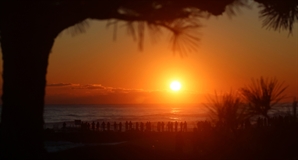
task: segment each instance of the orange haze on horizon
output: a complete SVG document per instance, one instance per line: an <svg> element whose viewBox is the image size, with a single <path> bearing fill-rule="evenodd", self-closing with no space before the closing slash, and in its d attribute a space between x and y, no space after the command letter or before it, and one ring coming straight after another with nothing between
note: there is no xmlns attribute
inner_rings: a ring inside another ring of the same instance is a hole
<svg viewBox="0 0 298 160"><path fill-rule="evenodd" d="M65 31L60 34L56 39L50 55L47 78L46 103L51 104L71 104L122 103L200 103L206 101L206 95L211 94L215 91L224 92L237 89L251 83L251 78L274 77L289 86L286 92L289 101L298 96L298 34L297 23L295 24L292 36L285 31L278 32L262 28L262 22L257 15L258 11L256 6L251 9L242 8L238 15L230 18L226 15L215 17L202 21L203 27L198 30L200 41L196 52L189 53L185 56L181 57L178 52L174 53L171 49L168 31L163 30L162 35L153 37L151 32L146 32L144 43L144 49L140 51L137 43L132 37L128 35L124 27L119 27L116 40L113 40L113 27L106 28L106 21L90 21L85 33L78 34L73 36ZM177 80L184 86L176 93L170 90L169 85L173 80Z"/></svg>

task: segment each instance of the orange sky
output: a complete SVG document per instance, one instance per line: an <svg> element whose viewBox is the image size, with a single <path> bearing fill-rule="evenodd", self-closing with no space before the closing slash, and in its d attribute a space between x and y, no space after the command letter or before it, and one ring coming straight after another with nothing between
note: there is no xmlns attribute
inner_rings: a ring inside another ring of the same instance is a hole
<svg viewBox="0 0 298 160"><path fill-rule="evenodd" d="M146 32L143 51L139 51L137 42L132 37L128 36L124 26L118 24L117 40L113 41L113 27L106 28L107 21L89 21L89 26L84 33L73 36L69 34L69 30L64 31L56 40L50 56L47 79L48 85L47 90L46 103L56 104L61 103L166 103L199 103L205 101L205 94L213 94L215 90L221 92L237 89L251 82L251 78L268 77L274 77L288 85L287 93L290 101L294 95L298 98L298 28L296 22L293 35L288 35L287 31L280 32L263 29L256 8L250 9L242 8L238 15L231 18L227 16L212 17L207 20L201 20L204 27L198 30L201 40L197 52L193 52L182 58L177 53L173 54L169 41L169 33L165 29L159 37L153 37ZM169 85L172 80L179 80L182 84L182 91L175 93L169 91Z"/></svg>

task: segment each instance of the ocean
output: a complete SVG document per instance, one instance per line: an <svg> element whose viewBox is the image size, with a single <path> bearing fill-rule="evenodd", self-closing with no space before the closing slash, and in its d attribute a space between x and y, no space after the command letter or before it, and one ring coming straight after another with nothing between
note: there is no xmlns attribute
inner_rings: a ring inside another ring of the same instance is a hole
<svg viewBox="0 0 298 160"><path fill-rule="evenodd" d="M127 121L138 122L156 122L161 121L165 122L172 121L181 121L192 122L194 123L202 120L206 120L207 116L203 104L185 104L181 105L175 104L99 104L89 105L83 104L81 105L45 105L44 112L44 117L45 125L50 126L48 125L59 124L65 122L68 124L74 124L74 120L79 120L87 122L93 122L91 121L100 122L123 122Z"/></svg>
<svg viewBox="0 0 298 160"><path fill-rule="evenodd" d="M179 122L184 121L188 122L189 126L190 127L194 126L198 121L203 121L208 119L207 111L203 104L96 104L92 105L86 104L75 105L71 104L65 105L45 105L44 112L44 116L45 128L53 128L54 125L59 128L62 127L62 123L65 122L70 125L74 125L74 120L80 120L84 122L111 122L109 123L118 122L116 123L128 121L135 122L152 122L154 123L164 121L162 122L177 121ZM288 103L287 106L291 106ZM0 114L1 112L1 106L0 108ZM285 107L283 112L285 113ZM290 110L287 111L289 114Z"/></svg>
<svg viewBox="0 0 298 160"><path fill-rule="evenodd" d="M198 121L203 121L208 119L207 111L203 104L183 104L185 105L177 104L98 104L94 105L82 104L80 105L45 105L44 112L44 119L45 123L44 128L58 129L62 127L64 122L66 122L67 126L75 126L74 120L80 120L84 122L108 122L112 123L117 122L117 123L121 122L130 121L134 123L137 122L152 122L155 127L157 122L167 122L172 121L170 122L178 121L176 122L186 121L190 132L195 126ZM86 146L90 144L77 143L60 141L57 142L53 141L45 141L45 147L48 152L55 152L63 150L72 148ZM109 143L110 144L94 144L97 145L113 145ZM288 110L291 107L287 107L288 109L284 109L284 112ZM1 106L0 108L0 114L1 112ZM290 106L290 104L286 105Z"/></svg>

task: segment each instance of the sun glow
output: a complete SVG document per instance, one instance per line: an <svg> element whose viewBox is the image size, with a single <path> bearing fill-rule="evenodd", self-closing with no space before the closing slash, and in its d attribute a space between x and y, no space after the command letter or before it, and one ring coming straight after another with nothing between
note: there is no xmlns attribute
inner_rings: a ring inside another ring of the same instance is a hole
<svg viewBox="0 0 298 160"><path fill-rule="evenodd" d="M179 91L181 88L181 83L178 81L174 81L172 82L171 82L170 86L171 90L175 91Z"/></svg>

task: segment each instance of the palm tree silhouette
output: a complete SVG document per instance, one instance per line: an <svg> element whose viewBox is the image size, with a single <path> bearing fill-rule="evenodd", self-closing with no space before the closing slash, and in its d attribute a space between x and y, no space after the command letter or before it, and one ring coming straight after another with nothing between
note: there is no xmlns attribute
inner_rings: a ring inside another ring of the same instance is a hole
<svg viewBox="0 0 298 160"><path fill-rule="evenodd" d="M261 115L269 119L270 118L268 114L268 112L284 98L285 98L284 92L288 86L284 86L284 84L279 82L276 78L270 78L272 79L266 78L265 80L262 76L261 78L256 80L252 80L252 83L249 85L240 89L240 93L241 92L243 96L249 104L249 108L248 110L249 114L253 116L257 115Z"/></svg>
<svg viewBox="0 0 298 160"><path fill-rule="evenodd" d="M188 51L185 49L193 48L199 39L190 31L199 27L200 25L198 20L209 15L221 15L225 10L227 5L238 6L243 5L245 1L239 0L223 0L219 1L187 0L179 1L169 0L165 1L157 0L149 0L135 1L131 0L89 1L85 0L77 1L60 0L52 1L8 1L2 0L0 3L0 27L1 43L3 58L3 86L2 105L0 151L1 156L31 156L35 157L42 156L44 152L43 141L43 113L48 57L55 39L60 32L67 28L83 22L87 19L107 20L114 19L127 22L132 31L142 39L146 23L151 28L158 29L162 27L169 29L174 35L172 41L175 47L183 53ZM257 1L263 4L271 4L270 0ZM293 4L297 7L297 2L288 0L285 2ZM289 16L281 16L285 19L294 19ZM133 22L139 22L136 28ZM291 32L292 22L288 26ZM278 22L278 27L283 26Z"/></svg>
<svg viewBox="0 0 298 160"><path fill-rule="evenodd" d="M236 92L230 91L230 92L219 95L216 91L214 97L210 96L208 100L210 100L205 105L206 109L207 107L208 114L211 120L216 126L222 130L229 132L235 132L238 126L243 123L243 122L249 118L249 116L247 113L247 107L243 102L241 96Z"/></svg>

